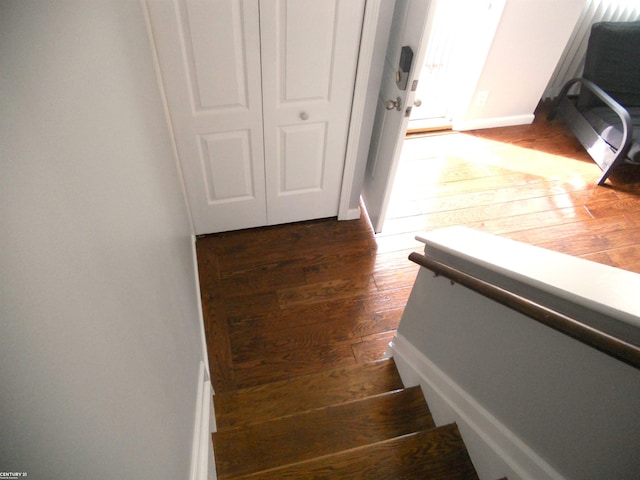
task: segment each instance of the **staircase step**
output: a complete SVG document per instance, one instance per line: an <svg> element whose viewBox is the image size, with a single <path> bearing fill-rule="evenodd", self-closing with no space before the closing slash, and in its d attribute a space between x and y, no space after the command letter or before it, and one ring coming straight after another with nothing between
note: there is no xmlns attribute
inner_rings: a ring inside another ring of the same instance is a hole
<svg viewBox="0 0 640 480"><path fill-rule="evenodd" d="M391 479L397 480L406 479L420 479L477 480L478 478L456 425L451 424L429 430L425 430L342 452L240 477L242 479L298 479L303 478L326 479L360 479L364 480Z"/></svg>
<svg viewBox="0 0 640 480"><path fill-rule="evenodd" d="M381 361L330 370L273 383L214 395L214 401L217 427L219 431L240 426L298 413L327 406L335 405L386 392L401 389L403 385L392 358Z"/></svg>
<svg viewBox="0 0 640 480"><path fill-rule="evenodd" d="M218 479L231 478L336 453L434 427L434 423L419 386L386 393L355 401L318 409L229 430L219 431L213 434Z"/></svg>

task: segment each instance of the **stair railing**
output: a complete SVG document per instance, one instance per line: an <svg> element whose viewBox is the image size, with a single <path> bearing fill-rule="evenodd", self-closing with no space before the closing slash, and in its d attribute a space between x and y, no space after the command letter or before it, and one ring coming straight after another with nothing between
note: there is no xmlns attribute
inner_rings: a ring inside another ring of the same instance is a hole
<svg viewBox="0 0 640 480"><path fill-rule="evenodd" d="M518 312L532 319L590 346L635 368L640 370L640 346L628 342L615 336L593 327L577 319L529 299L482 279L477 278L469 274L421 254L415 252L410 254L409 259L415 263L433 272L437 276L442 276L448 279L453 283L457 283Z"/></svg>
<svg viewBox="0 0 640 480"><path fill-rule="evenodd" d="M500 478L555 480L566 478L598 478L635 479L640 468L640 458L636 455L640 418L640 305L638 298L640 275L513 240L458 226L424 232L415 239L425 244L424 251L409 256L420 268L390 349L405 385L420 384L438 425L456 421L481 478Z"/></svg>

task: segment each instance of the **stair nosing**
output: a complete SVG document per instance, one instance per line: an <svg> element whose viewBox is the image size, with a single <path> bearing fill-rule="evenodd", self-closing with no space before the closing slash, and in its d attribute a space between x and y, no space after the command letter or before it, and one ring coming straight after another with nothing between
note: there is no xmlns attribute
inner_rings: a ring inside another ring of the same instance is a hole
<svg viewBox="0 0 640 480"><path fill-rule="evenodd" d="M227 427L212 433L237 431L245 427L253 427L262 424L287 419L292 417L304 415L313 412L355 403L389 395L396 394L402 391L420 388L419 386L414 386L410 387L404 387L362 397L342 402L334 403L295 412L253 422L244 423L241 425L231 427Z"/></svg>
<svg viewBox="0 0 640 480"><path fill-rule="evenodd" d="M274 472L286 468L298 465L310 464L310 463L359 451L369 449L375 446L382 445L394 442L399 442L412 436L416 436L442 428L450 428L454 426L458 429L456 422L450 422L442 425L437 425L431 428L418 430L386 439L380 440L373 443L358 446L311 458L277 466L238 476L232 477L236 480L250 479L262 474Z"/></svg>
<svg viewBox="0 0 640 480"><path fill-rule="evenodd" d="M218 426L218 431L228 431L240 428L244 426L257 424L272 419L285 417L328 407L349 403L373 396L400 390L406 388L403 383L394 360L391 356L390 358L355 365L347 367L341 367L323 371L308 374L288 379L257 386L245 388L230 392L226 392L219 394L219 398L231 398L235 396L241 397L245 393L250 395L254 393L258 394L262 391L266 391L275 386L275 388L283 387L294 381L309 379L316 377L320 378L328 372L335 372L356 371L361 368L366 367L382 367L387 366L392 369L392 374L396 379L395 385L398 388L390 388L384 391L380 390L376 393L369 394L367 391L365 395L359 397L336 401L330 401L330 403L323 404L290 413L263 416L262 418L250 419L249 421L243 420L235 424L229 425ZM231 413L235 416L238 410L232 408L229 410L216 410L215 413L217 422L224 424L224 416L227 411ZM218 395L214 395L213 398L215 410Z"/></svg>
<svg viewBox="0 0 640 480"><path fill-rule="evenodd" d="M358 403L365 403L388 397L390 403L402 401L402 395L407 394L406 400L412 402L416 401L420 404L413 406L420 409L420 413L414 413L414 427L408 429L408 423L403 423L405 427L392 427L397 431L387 438L382 438L376 433L379 438L357 446L374 444L380 441L418 431L432 429L435 425L432 415L422 393L420 386L411 387L370 396L334 406L326 406L303 413L271 419L235 429L224 430L211 434L214 446L222 447L225 454L230 454L223 445L228 445L233 439L248 436L247 438L260 438L260 441L269 441L269 433L263 437L263 432L283 432L300 425L308 424L309 418L302 417L312 415L316 412L328 411L333 408L349 408ZM276 465L269 466L252 472L248 471L243 472L237 468L230 465L223 470L221 478L233 478L274 468ZM343 445L341 449L328 453L321 453L313 458L321 457L330 454L350 449L355 447ZM298 459L290 458L288 462L283 463L279 466L298 463ZM380 426L372 428L377 432L381 432ZM396 400L392 400L392 396L398 396ZM299 421L295 421L295 417L301 417ZM322 448L326 451L329 444ZM366 411L370 407L363 405ZM240 465L236 461L231 464ZM283 425L276 424L285 421ZM387 403L386 399L381 401ZM422 419L417 423L418 418ZM255 437L256 433L260 437Z"/></svg>
<svg viewBox="0 0 640 480"><path fill-rule="evenodd" d="M320 376L328 372L335 372L343 370L357 370L359 367L375 365L381 365L385 363L393 363L395 366L395 361L393 357L377 360L370 362L355 364L347 366L338 367L326 370L322 370L292 377L278 380L264 384L245 387L234 390L222 392L212 396L219 396L221 397L241 394L245 392L258 391L263 389L267 389L275 385L284 385L291 382L306 378L310 378L316 376Z"/></svg>

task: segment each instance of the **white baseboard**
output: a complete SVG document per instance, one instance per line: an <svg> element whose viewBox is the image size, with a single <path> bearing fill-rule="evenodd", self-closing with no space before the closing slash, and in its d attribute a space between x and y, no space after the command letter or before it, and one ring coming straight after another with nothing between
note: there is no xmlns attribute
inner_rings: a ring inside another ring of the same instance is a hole
<svg viewBox="0 0 640 480"><path fill-rule="evenodd" d="M211 409L212 401L211 384L205 368L205 364L201 360L199 371L196 405L192 451L191 467L189 480L215 480L216 477L215 470L212 466L214 461L212 454L212 442L210 424L210 418L213 413Z"/></svg>
<svg viewBox="0 0 640 480"><path fill-rule="evenodd" d="M359 207L355 207L357 208L353 208L347 209L344 215L339 215L338 218L339 221L355 220L360 218L361 212Z"/></svg>
<svg viewBox="0 0 640 480"><path fill-rule="evenodd" d="M203 311L202 307L199 274L196 245L196 235L191 236L192 259L194 274L194 278L196 293L196 297L194 300L197 306L198 318L197 320L199 325L201 346L202 348L202 357L206 374L209 379L210 377L208 354L204 324Z"/></svg>
<svg viewBox="0 0 640 480"><path fill-rule="evenodd" d="M481 479L493 479L507 477L511 480L565 480L562 476L520 439L409 342L399 333L391 343L390 348L402 379L406 387L420 385L422 389L436 424L440 425L456 422L460 430L474 465Z"/></svg>
<svg viewBox="0 0 640 480"><path fill-rule="evenodd" d="M510 126L523 125L531 124L534 120L535 116L534 114L528 114L524 115L519 115L504 117L487 118L464 121L454 121L452 127L453 130L461 131L468 130L473 130L491 128Z"/></svg>

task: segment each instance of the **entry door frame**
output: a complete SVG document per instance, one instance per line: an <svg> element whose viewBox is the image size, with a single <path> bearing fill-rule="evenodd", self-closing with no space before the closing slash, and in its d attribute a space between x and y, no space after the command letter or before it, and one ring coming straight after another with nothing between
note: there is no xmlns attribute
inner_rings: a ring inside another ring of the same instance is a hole
<svg viewBox="0 0 640 480"><path fill-rule="evenodd" d="M365 171L373 127L378 93L381 85L384 62L389 36L395 1L383 0L366 0L354 92L348 136L338 213L338 220L352 220L360 217L359 199Z"/></svg>

